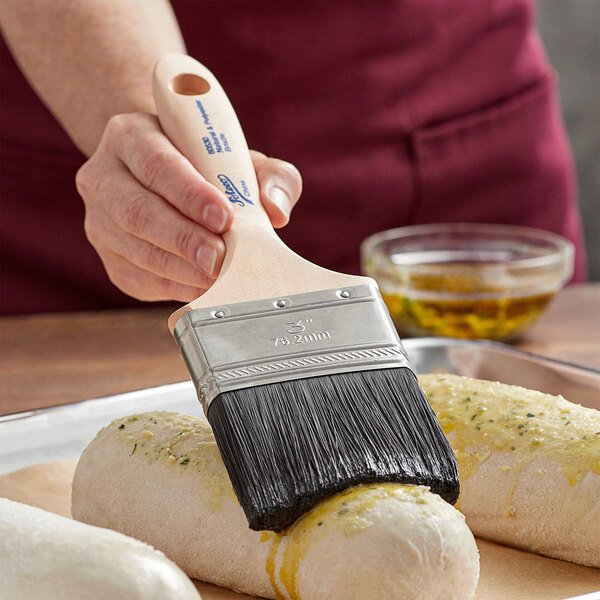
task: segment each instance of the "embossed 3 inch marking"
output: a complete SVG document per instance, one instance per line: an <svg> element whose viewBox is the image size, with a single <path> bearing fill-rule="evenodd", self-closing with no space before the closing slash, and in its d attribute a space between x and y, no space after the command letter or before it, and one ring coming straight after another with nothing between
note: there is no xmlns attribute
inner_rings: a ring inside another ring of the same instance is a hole
<svg viewBox="0 0 600 600"><path fill-rule="evenodd" d="M307 343L311 343L324 341L332 339L329 331L325 330L314 332L306 332L306 325L312 323L312 318L307 318L303 318L293 322L286 322L286 331L289 335L279 336L271 339L275 347Z"/></svg>

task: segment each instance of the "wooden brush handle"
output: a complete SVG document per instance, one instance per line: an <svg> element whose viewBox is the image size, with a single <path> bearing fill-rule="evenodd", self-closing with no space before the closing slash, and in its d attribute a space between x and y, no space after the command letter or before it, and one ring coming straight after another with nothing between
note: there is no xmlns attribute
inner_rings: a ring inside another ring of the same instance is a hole
<svg viewBox="0 0 600 600"><path fill-rule="evenodd" d="M158 117L164 132L171 141L204 177L225 193L234 206L235 216L231 229L223 235L226 247L226 254L218 279L206 293L174 313L169 320L171 332L182 313L193 308L208 307L325 289L362 282L365 279L339 274L319 267L301 258L284 245L275 233L261 204L258 185L253 165L243 133L234 110L221 86L209 70L189 56L167 53L157 63L154 74L153 87Z"/></svg>
<svg viewBox="0 0 600 600"><path fill-rule="evenodd" d="M242 225L268 229L272 233L270 222L261 204L257 179L244 135L232 105L216 78L208 69L189 56L176 54L167 54L157 63L154 74L153 90L161 127L170 140L204 177L227 195L235 210L235 220L231 230L224 235L226 242L234 238Z"/></svg>

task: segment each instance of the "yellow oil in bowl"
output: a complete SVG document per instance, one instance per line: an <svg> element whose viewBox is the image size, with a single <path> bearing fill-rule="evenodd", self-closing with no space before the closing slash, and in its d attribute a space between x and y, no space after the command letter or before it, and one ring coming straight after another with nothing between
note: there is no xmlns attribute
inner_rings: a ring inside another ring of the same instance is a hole
<svg viewBox="0 0 600 600"><path fill-rule="evenodd" d="M571 243L554 234L528 228L482 224L442 224L409 227L383 232L367 238L360 248L363 272L377 280L384 300L401 336L435 336L506 341L514 340L539 318L552 298L572 275L573 251Z"/></svg>

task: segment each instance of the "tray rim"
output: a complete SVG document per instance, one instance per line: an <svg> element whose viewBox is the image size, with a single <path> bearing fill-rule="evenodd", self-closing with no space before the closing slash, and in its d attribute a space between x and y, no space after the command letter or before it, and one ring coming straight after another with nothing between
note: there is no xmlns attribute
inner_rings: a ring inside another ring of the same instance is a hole
<svg viewBox="0 0 600 600"><path fill-rule="evenodd" d="M597 376L600 386L600 369L546 356L516 348L503 343L487 340L471 340L455 338L428 336L402 339L402 342L410 358L411 347L419 347L423 348L451 346L469 348L486 348L514 355L525 359L556 366L564 367L590 375ZM162 391L183 389L187 387L194 388L191 380L177 382L144 388L103 396L88 398L63 404L0 415L0 426L4 423L55 412L61 409L74 408L78 406L83 406L108 400L113 400L132 397L139 394L145 394L152 390L158 392Z"/></svg>

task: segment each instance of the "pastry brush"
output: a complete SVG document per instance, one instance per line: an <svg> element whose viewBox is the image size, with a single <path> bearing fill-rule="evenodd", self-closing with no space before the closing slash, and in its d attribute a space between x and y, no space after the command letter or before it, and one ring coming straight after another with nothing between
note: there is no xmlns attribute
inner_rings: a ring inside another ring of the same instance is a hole
<svg viewBox="0 0 600 600"><path fill-rule="evenodd" d="M314 265L285 246L275 233L262 206L252 161L237 117L219 82L205 67L187 55L167 54L160 59L154 71L153 87L158 116L165 135L208 181L222 191L233 205L236 214L231 229L223 235L227 252L218 278L205 294L174 313L168 321L196 388L236 494L252 529L281 531L322 499L356 484L389 481L425 485L452 504L457 500L459 491L457 463L448 442L414 375L374 280L338 273Z"/></svg>

